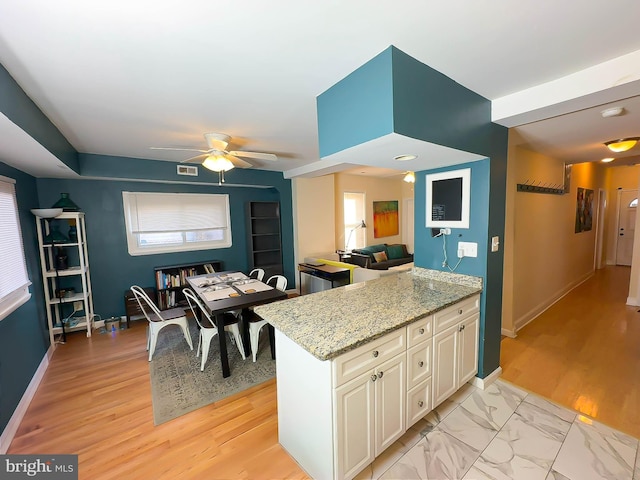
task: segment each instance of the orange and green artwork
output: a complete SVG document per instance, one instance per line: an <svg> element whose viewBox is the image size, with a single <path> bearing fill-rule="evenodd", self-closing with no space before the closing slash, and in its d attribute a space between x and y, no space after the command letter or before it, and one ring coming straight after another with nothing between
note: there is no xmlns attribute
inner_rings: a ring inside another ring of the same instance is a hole
<svg viewBox="0 0 640 480"><path fill-rule="evenodd" d="M373 208L374 230L374 238L378 238L391 236L399 234L398 207L398 201L373 201Z"/></svg>

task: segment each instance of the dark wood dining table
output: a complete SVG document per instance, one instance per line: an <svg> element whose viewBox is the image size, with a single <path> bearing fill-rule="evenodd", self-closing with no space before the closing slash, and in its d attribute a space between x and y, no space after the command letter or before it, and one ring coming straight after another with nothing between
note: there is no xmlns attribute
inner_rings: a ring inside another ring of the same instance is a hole
<svg viewBox="0 0 640 480"><path fill-rule="evenodd" d="M229 277L240 272L226 271L188 277L187 282L202 301L215 321L219 333L218 336L223 377L229 377L231 373L228 358L226 340L224 333L224 313L235 310L244 310L250 307L285 299L289 296L283 291L273 288L253 293L244 293L231 282L228 282L239 295L233 297L229 297L212 300L207 300L205 294L207 290L199 285L206 283L211 283L215 277L222 278ZM250 344L248 336L248 329L245 322L242 332L245 354L250 358Z"/></svg>

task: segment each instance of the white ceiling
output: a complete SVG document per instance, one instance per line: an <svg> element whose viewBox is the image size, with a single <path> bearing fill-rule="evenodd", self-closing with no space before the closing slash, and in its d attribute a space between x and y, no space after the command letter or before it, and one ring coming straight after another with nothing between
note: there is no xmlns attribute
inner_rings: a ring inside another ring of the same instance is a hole
<svg viewBox="0 0 640 480"><path fill-rule="evenodd" d="M315 97L382 51L392 45L490 100L510 114L494 116L497 123L518 127L524 146L571 162L596 161L607 154L602 141L640 133L640 36L637 32L640 4L637 0L575 0L560 2L533 0L381 0L317 1L273 0L0 0L0 63L79 152L174 161L186 159L190 153L149 150L153 146L205 148L204 132L224 132L234 137L233 149L272 152L280 156L279 162L255 162L257 168L288 172L318 171L319 162ZM0 115L0 160L37 176L70 176L47 151L39 152ZM606 105L625 105L627 115L603 120L599 113ZM376 163L375 168L410 169L390 161ZM624 155L629 162L638 160L640 146ZM616 22L605 19L612 12Z"/></svg>

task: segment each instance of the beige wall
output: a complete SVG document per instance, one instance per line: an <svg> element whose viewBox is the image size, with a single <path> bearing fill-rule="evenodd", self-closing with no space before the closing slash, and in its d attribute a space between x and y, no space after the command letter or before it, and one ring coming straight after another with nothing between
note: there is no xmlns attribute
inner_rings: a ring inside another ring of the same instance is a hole
<svg viewBox="0 0 640 480"><path fill-rule="evenodd" d="M389 178L381 178L358 175L336 174L335 191L335 245L343 247L345 242L344 231L340 227L343 223L343 212L342 205L344 192L365 192L366 226L366 245L385 243L402 243L402 227L401 223L403 204L403 196L412 191L403 180L403 176L399 175ZM399 211L399 230L397 235L379 238L374 238L373 217L373 201L397 200Z"/></svg>
<svg viewBox="0 0 640 480"><path fill-rule="evenodd" d="M334 174L313 178L295 178L292 182L292 190L293 198L296 258L296 264L302 262L305 257L312 256L321 253L334 252L336 248L334 239L335 211Z"/></svg>
<svg viewBox="0 0 640 480"><path fill-rule="evenodd" d="M512 334L538 315L565 294L592 274L594 267L595 237L595 213L593 229L587 232L575 233L576 200L578 187L594 190L594 209L597 205L597 195L600 188L604 188L605 169L596 163L576 164L572 168L570 193L562 195L516 192L516 185L520 183L561 184L563 180L563 162L511 145L511 136L510 143L507 182L507 205L505 227L505 257L503 295L503 333Z"/></svg>

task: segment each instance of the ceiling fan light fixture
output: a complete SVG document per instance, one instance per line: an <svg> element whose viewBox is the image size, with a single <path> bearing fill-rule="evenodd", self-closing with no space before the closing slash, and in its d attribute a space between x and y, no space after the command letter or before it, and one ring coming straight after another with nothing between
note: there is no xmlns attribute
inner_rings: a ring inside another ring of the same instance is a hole
<svg viewBox="0 0 640 480"><path fill-rule="evenodd" d="M410 183L415 183L415 176L414 172L410 171L408 172L407 172L403 179L405 182Z"/></svg>
<svg viewBox="0 0 640 480"><path fill-rule="evenodd" d="M634 147L637 143L640 138L638 137L630 137L621 139L609 141L604 143L611 151L618 153L627 151Z"/></svg>
<svg viewBox="0 0 640 480"><path fill-rule="evenodd" d="M608 163L614 161L614 158L612 157L607 157L609 158L604 158L600 161L603 163Z"/></svg>
<svg viewBox="0 0 640 480"><path fill-rule="evenodd" d="M234 168L234 166L232 162L223 156L215 155L210 155L203 161L202 165L206 168L215 172L228 171Z"/></svg>

